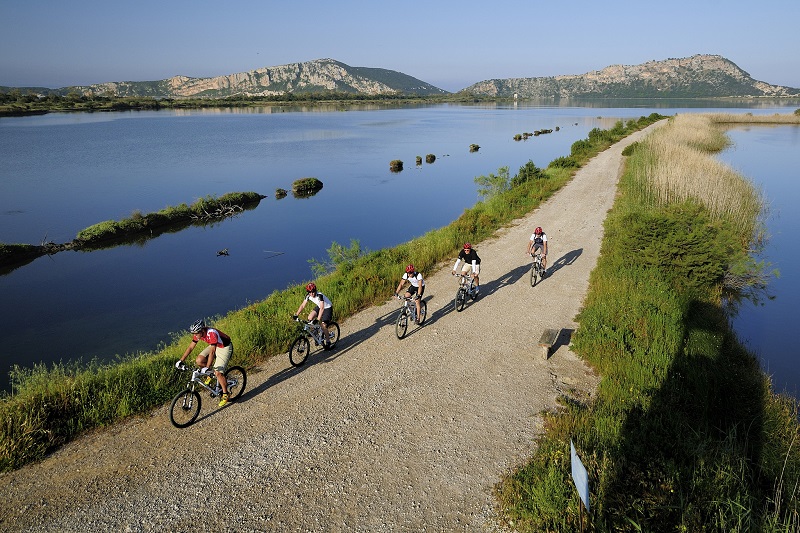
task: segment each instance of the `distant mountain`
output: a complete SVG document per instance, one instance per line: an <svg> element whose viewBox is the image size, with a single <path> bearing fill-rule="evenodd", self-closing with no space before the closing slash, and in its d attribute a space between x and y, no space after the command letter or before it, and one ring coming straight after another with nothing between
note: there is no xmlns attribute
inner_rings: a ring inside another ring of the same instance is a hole
<svg viewBox="0 0 800 533"><path fill-rule="evenodd" d="M268 96L289 93L305 93L331 91L372 95L400 94L427 95L449 94L448 92L400 72L378 68L352 67L332 59L319 59L311 61L272 67L265 67L246 72L207 78L195 78L184 76L177 76L159 81L127 82L111 82L85 86L62 87L58 92L65 95L71 92L85 94L169 98L190 97Z"/></svg>
<svg viewBox="0 0 800 533"><path fill-rule="evenodd" d="M755 96L760 97L800 96L800 89L773 85L755 80L731 61L719 55L695 55L688 58L653 61L633 66L615 65L580 75L568 75L545 77L494 79L480 82L461 90L478 96L501 97L540 98L674 98L729 97Z"/></svg>

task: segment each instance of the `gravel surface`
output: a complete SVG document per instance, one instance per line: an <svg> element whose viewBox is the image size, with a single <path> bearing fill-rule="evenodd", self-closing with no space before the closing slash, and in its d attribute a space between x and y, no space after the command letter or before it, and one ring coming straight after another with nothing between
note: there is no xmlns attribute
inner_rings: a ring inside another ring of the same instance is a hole
<svg viewBox="0 0 800 533"><path fill-rule="evenodd" d="M499 531L492 491L504 474L527 461L542 430L541 411L555 408L560 393L586 398L593 395L598 379L569 349L569 339L599 253L603 221L613 202L624 147L645 134L640 131L604 152L579 171L572 182L537 210L475 247L483 260L480 297L459 313L452 308L457 281L449 273L455 259L426 274L428 318L422 328L410 325L407 337L399 341L393 327L400 303L393 299L341 322L342 338L333 352L314 351L305 366L295 370L284 354L249 371L247 389L240 400L220 410L205 394L200 419L186 430L171 426L167 407L81 437L40 462L0 476L0 530L50 532L79 531L359 531ZM534 288L529 285L529 259L525 251L532 229L541 224L549 236L549 276ZM537 343L545 327L562 329L557 346L546 361ZM397 265L398 280L405 265Z"/></svg>

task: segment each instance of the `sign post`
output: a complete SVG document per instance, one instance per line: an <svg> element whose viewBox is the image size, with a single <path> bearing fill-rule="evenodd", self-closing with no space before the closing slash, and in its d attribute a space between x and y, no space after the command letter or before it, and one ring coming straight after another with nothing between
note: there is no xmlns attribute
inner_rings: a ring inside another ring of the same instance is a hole
<svg viewBox="0 0 800 533"><path fill-rule="evenodd" d="M580 528L583 532L583 508L585 508L588 515L590 508L588 476L587 471L577 454L572 440L570 440L571 464L571 470L573 481L575 485L580 499L581 505L579 511Z"/></svg>

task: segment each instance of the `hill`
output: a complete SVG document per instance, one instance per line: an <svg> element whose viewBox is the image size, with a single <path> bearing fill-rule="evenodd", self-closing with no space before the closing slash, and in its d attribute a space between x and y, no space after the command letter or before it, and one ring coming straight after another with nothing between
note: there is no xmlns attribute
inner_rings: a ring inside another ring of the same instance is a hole
<svg viewBox="0 0 800 533"><path fill-rule="evenodd" d="M85 95L111 95L121 97L148 97L165 98L198 97L219 98L233 96L270 96L291 93L317 93L326 91L372 95L411 94L422 96L448 94L448 92L403 73L386 69L350 66L332 59L319 59L306 62L260 68L252 71L207 78L198 78L179 76L157 81L134 81L112 82L83 86L71 86L54 91L63 95L76 92Z"/></svg>
<svg viewBox="0 0 800 533"><path fill-rule="evenodd" d="M774 85L753 79L750 75L728 59L718 55L696 55L686 58L651 61L638 65L613 65L600 70L578 75L568 75L545 77L496 79L481 81L461 91L478 96L501 97L543 98L676 98L729 97L773 97L800 96L800 89Z"/></svg>

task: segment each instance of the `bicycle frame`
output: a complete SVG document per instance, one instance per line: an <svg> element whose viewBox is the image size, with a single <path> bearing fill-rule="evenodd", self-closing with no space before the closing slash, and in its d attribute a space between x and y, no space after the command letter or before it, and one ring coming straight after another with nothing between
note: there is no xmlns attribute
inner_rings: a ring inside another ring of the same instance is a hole
<svg viewBox="0 0 800 533"><path fill-rule="evenodd" d="M187 384L187 388L193 391L196 391L195 385L197 385L208 391L212 396L216 396L218 393L215 389L210 386L205 384L201 378L201 377L211 377L217 382L217 386L219 386L217 378L213 372L213 370L211 374L207 374L202 373L200 368L195 368L192 372L192 376Z"/></svg>

